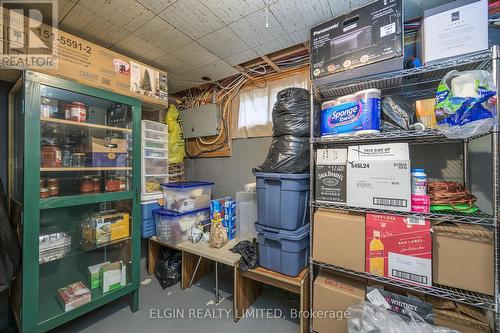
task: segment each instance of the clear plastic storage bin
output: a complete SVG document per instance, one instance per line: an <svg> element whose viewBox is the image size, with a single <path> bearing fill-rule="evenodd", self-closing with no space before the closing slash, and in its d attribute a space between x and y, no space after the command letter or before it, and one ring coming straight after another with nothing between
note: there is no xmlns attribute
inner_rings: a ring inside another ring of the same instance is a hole
<svg viewBox="0 0 500 333"><path fill-rule="evenodd" d="M155 219L156 229L156 235L159 240L166 243L170 243L174 244L180 242L188 240L191 228L196 227L201 224L202 225L209 223L210 217L210 208L206 208L184 213L170 211L163 209L156 209L152 211Z"/></svg>
<svg viewBox="0 0 500 333"><path fill-rule="evenodd" d="M236 192L236 238L241 241L242 240L251 240L257 237L255 228L255 224L257 221L257 196L256 192Z"/></svg>
<svg viewBox="0 0 500 333"><path fill-rule="evenodd" d="M162 184L164 200L164 208L168 210L180 212L186 212L209 207L211 198L212 188L214 184L210 182L190 181L184 182L177 182Z"/></svg>
<svg viewBox="0 0 500 333"><path fill-rule="evenodd" d="M144 164L144 168L146 175L146 176L155 175L161 175L168 174L168 160L154 159L145 159Z"/></svg>
<svg viewBox="0 0 500 333"><path fill-rule="evenodd" d="M166 134L168 133L168 126L164 124L157 122L145 120L143 120L144 125L143 129L145 130L149 130L159 132Z"/></svg>

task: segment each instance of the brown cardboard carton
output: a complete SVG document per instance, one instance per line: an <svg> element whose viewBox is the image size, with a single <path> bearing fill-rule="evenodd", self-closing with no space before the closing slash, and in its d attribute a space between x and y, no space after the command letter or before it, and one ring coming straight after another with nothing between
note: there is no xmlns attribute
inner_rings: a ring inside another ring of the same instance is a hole
<svg viewBox="0 0 500 333"><path fill-rule="evenodd" d="M491 328L486 317L480 309L451 301L431 297L426 300L434 305L434 323L438 326L442 326L457 330L463 333L484 333L491 332Z"/></svg>
<svg viewBox="0 0 500 333"><path fill-rule="evenodd" d="M481 293L492 295L494 290L494 263L493 234L490 230L480 226L463 224L459 226L447 224L445 225L437 225L433 227L434 234L433 239L433 283L474 291Z"/></svg>
<svg viewBox="0 0 500 333"><path fill-rule="evenodd" d="M348 307L364 300L366 284L365 281L355 280L321 270L314 282L313 299L313 330L319 333L348 333L346 313Z"/></svg>
<svg viewBox="0 0 500 333"><path fill-rule="evenodd" d="M313 249L313 259L322 262L361 272L364 272L365 228L365 214L342 212L329 212L320 210L315 213L314 222Z"/></svg>

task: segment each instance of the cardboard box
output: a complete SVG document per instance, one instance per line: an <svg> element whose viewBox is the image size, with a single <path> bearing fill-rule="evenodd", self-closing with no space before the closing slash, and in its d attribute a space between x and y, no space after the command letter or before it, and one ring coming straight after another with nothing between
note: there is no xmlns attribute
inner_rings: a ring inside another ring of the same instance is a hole
<svg viewBox="0 0 500 333"><path fill-rule="evenodd" d="M119 288L126 285L126 264L121 261L110 263L101 266L100 271L100 284L102 288L102 292L105 293Z"/></svg>
<svg viewBox="0 0 500 333"><path fill-rule="evenodd" d="M89 218L82 227L82 232L83 238L86 242L95 244L97 245L104 244L130 236L130 217L128 213L98 213Z"/></svg>
<svg viewBox="0 0 500 333"><path fill-rule="evenodd" d="M128 166L128 144L126 139L103 139L92 137L91 140L91 152L87 154L88 166L95 167L124 167Z"/></svg>
<svg viewBox="0 0 500 333"><path fill-rule="evenodd" d="M357 271L364 272L365 253L364 249L365 243L365 217L363 213L345 212L335 212L318 210L314 216L313 255L313 259L323 263L330 264Z"/></svg>
<svg viewBox="0 0 500 333"><path fill-rule="evenodd" d="M353 10L347 14L335 18L311 29L310 38L311 60L311 75L314 80L331 74L335 77L342 72L375 63L370 69L372 73L360 72L359 75L365 75L384 72L390 70L403 69L403 31L402 0L378 0L367 5ZM399 57L397 62L388 67L381 61Z"/></svg>
<svg viewBox="0 0 500 333"><path fill-rule="evenodd" d="M348 278L340 275L335 275L324 270L321 270L315 280L313 288L313 314L315 315L312 320L313 331L320 333L348 333L347 320L343 315L347 311L348 307L357 303L364 301L366 284L365 282Z"/></svg>
<svg viewBox="0 0 500 333"><path fill-rule="evenodd" d="M435 283L457 288L464 289L486 294L493 295L494 291L494 260L493 233L489 230L481 226L462 224L460 226L447 224L433 226L433 282Z"/></svg>
<svg viewBox="0 0 500 333"><path fill-rule="evenodd" d="M423 28L423 62L427 64L443 59L481 51L488 49L488 0L458 0L433 8L424 11Z"/></svg>
<svg viewBox="0 0 500 333"><path fill-rule="evenodd" d="M480 309L451 301L430 297L427 300L434 306L434 321L435 325L447 327L465 333L487 333L492 332L488 319Z"/></svg>
<svg viewBox="0 0 500 333"><path fill-rule="evenodd" d="M347 205L352 206L366 208L386 209L397 211L409 212L411 208L411 188L409 151L407 143L391 143L387 144L350 146L348 152L347 179Z"/></svg>
<svg viewBox="0 0 500 333"><path fill-rule="evenodd" d="M428 287L432 286L432 240L430 230L430 222L424 219L381 214L366 214L366 241L365 245L366 255L366 272L373 274L391 278L406 282Z"/></svg>
<svg viewBox="0 0 500 333"><path fill-rule="evenodd" d="M89 289L85 286L83 282L79 281L70 285L66 287L61 288L57 290L57 299L63 308L65 312L72 310L85 304L91 302L91 293Z"/></svg>
<svg viewBox="0 0 500 333"><path fill-rule="evenodd" d="M316 200L320 202L332 202L340 204L346 204L346 177L347 149L318 149L317 151L315 180L316 188Z"/></svg>
<svg viewBox="0 0 500 333"><path fill-rule="evenodd" d="M95 289L100 287L100 269L102 266L111 263L108 261L105 262L91 266L88 267L88 277L89 285L90 289Z"/></svg>

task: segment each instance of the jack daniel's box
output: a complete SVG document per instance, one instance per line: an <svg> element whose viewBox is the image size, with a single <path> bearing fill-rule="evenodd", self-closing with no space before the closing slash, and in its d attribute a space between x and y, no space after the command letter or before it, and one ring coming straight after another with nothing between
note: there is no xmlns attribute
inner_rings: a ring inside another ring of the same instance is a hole
<svg viewBox="0 0 500 333"><path fill-rule="evenodd" d="M403 7L402 0L378 0L312 28L310 35L311 63L310 73L317 84L326 83L331 79L338 81L375 74L388 71L400 70L404 68L403 49Z"/></svg>
<svg viewBox="0 0 500 333"><path fill-rule="evenodd" d="M346 171L347 149L318 149L317 152L316 175L316 201L329 202L344 204L346 203Z"/></svg>

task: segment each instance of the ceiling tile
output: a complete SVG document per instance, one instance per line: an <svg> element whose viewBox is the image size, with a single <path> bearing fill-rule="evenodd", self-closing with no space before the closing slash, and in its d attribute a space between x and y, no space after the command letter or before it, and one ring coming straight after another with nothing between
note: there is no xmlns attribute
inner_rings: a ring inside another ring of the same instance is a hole
<svg viewBox="0 0 500 333"><path fill-rule="evenodd" d="M295 45L298 44L303 43L308 41L310 37L310 29L308 28L304 28L306 29L301 29L290 33L289 35Z"/></svg>
<svg viewBox="0 0 500 333"><path fill-rule="evenodd" d="M105 47L110 47L130 33L122 28L95 14L78 4L73 9L60 24L61 30L65 31L101 45Z"/></svg>
<svg viewBox="0 0 500 333"><path fill-rule="evenodd" d="M138 3L134 0L103 0L99 1L79 1L78 4L95 14L109 21L124 30L131 32L135 30L153 18L154 14Z"/></svg>
<svg viewBox="0 0 500 333"><path fill-rule="evenodd" d="M73 8L76 5L77 1L78 0L58 0L58 23L60 23L64 18Z"/></svg>
<svg viewBox="0 0 500 333"><path fill-rule="evenodd" d="M162 69L166 70L169 74L169 80L170 78L170 74L180 74L192 70L193 68L192 64L190 64L184 61L183 58L180 58L171 54L167 54L169 55L164 55L154 60L151 64L156 67Z"/></svg>
<svg viewBox="0 0 500 333"><path fill-rule="evenodd" d="M310 28L323 22L331 18L332 16L328 3L322 0L310 0L306 1L300 0L289 0L285 1L280 1L271 5L270 4L270 9L273 14L287 32L291 32L306 28Z"/></svg>
<svg viewBox="0 0 500 333"><path fill-rule="evenodd" d="M218 17L226 24L229 24L236 21L245 16L265 7L265 2L262 0L241 0L237 1L231 0L200 0L206 6Z"/></svg>
<svg viewBox="0 0 500 333"><path fill-rule="evenodd" d="M353 1L337 0L328 0L332 15L332 18L342 15L346 14L350 10L351 6L350 2L352 2Z"/></svg>
<svg viewBox="0 0 500 333"><path fill-rule="evenodd" d="M171 81L169 77L168 86L168 90L169 94L171 94L185 90L190 88L194 86L192 84L179 82Z"/></svg>
<svg viewBox="0 0 500 333"><path fill-rule="evenodd" d="M203 74L199 77L207 76L214 80L219 80L224 79L239 73L239 71L235 69L223 60L217 60L216 62L209 64L197 69L197 72Z"/></svg>
<svg viewBox="0 0 500 333"><path fill-rule="evenodd" d="M200 70L196 70L196 69L187 73L179 74L169 75L168 79L169 81L178 85L182 85L192 87L200 85L206 82L201 79L204 75L202 71Z"/></svg>
<svg viewBox="0 0 500 333"><path fill-rule="evenodd" d="M262 44L261 44L253 48L256 53L260 56L275 52L294 45L296 44L287 39L279 38L276 39Z"/></svg>
<svg viewBox="0 0 500 333"><path fill-rule="evenodd" d="M249 48L233 31L231 31L228 27L224 27L201 38L196 41L216 55L222 58L230 56L241 52Z"/></svg>
<svg viewBox="0 0 500 333"><path fill-rule="evenodd" d="M235 66L240 64L254 59L258 57L258 55L253 49L249 49L242 52L226 58L224 60L231 65Z"/></svg>
<svg viewBox="0 0 500 333"><path fill-rule="evenodd" d="M212 63L219 59L217 56L207 50L202 46L196 42L193 42L183 47L178 49L170 54L178 58L191 65L191 69L200 67L207 64Z"/></svg>
<svg viewBox="0 0 500 333"><path fill-rule="evenodd" d="M179 0L136 0L136 1L144 6L156 14L157 14L171 5L177 2Z"/></svg>
<svg viewBox="0 0 500 333"><path fill-rule="evenodd" d="M151 61L156 59L161 56L176 50L178 48L188 44L193 41L189 37L160 18L156 17L114 45L113 49L128 55L139 60L144 59Z"/></svg>
<svg viewBox="0 0 500 333"><path fill-rule="evenodd" d="M205 35L222 27L225 24L218 18L206 7L198 0L179 0L179 1L170 6L158 14L169 23L194 39L198 39Z"/></svg>
<svg viewBox="0 0 500 333"><path fill-rule="evenodd" d="M269 20L269 27L266 29L266 9L261 9L229 25L229 28L239 36L245 43L251 47L255 47L266 42L281 38L285 40L290 41L287 34L276 19L270 12L268 16Z"/></svg>

